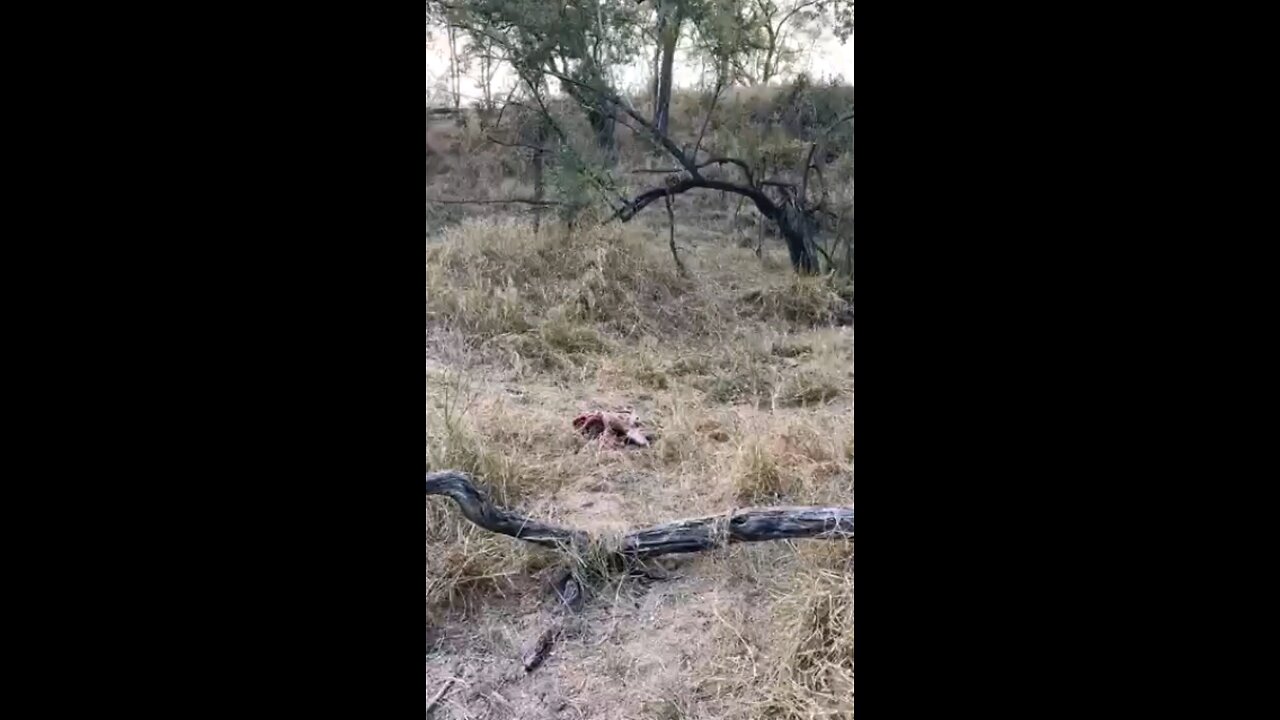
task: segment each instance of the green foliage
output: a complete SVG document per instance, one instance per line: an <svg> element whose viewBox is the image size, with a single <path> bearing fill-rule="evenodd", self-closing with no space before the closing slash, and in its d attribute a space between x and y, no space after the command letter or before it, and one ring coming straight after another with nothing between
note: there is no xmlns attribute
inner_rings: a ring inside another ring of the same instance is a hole
<svg viewBox="0 0 1280 720"><path fill-rule="evenodd" d="M548 169L548 179L552 198L562 203L558 209L561 220L571 221L577 218L589 204L594 191L592 184L592 171L582 160L581 156L568 145L561 145L554 161Z"/></svg>
<svg viewBox="0 0 1280 720"><path fill-rule="evenodd" d="M852 185L839 179L852 177L853 88L832 82L816 85L803 72L783 87L723 87L775 77L809 37L832 28L843 41L852 32L853 0L654 0L649 3L622 0L451 0L434 3L436 18L471 39L459 60L500 56L517 72L521 113L509 112L502 121L504 132L516 125L517 143L553 149L535 164L534 197L555 200L561 221L576 228L594 211L611 212L636 194L629 188L619 191L619 182L646 185L648 178L610 175L620 156L618 126L645 126L644 119L616 113L614 67L649 58L656 41L664 54L661 73L669 71L670 45L661 46L661 34L682 33L713 69L716 91L707 83L694 111L678 113L682 121L668 126L664 109L655 123L671 142L689 153L694 144L715 156L739 158L752 168L748 174L728 165L708 171L739 184L752 177L757 189L794 215L781 215L763 204L764 214L777 220L795 250L797 236L823 233L824 270L852 265L835 254L852 246ZM528 113L542 120L536 133L522 132L511 116ZM807 270L808 264L798 250L792 260ZM656 103L664 106L667 90L659 89ZM804 162L811 156L819 168L811 172ZM632 98L632 107L641 107L647 98ZM640 143L653 140L640 128ZM432 19L432 3L428 2L428 24ZM486 85L485 102L493 104Z"/></svg>
<svg viewBox="0 0 1280 720"><path fill-rule="evenodd" d="M832 32L844 43L854 34L854 0L833 0L823 4L831 11L833 21Z"/></svg>

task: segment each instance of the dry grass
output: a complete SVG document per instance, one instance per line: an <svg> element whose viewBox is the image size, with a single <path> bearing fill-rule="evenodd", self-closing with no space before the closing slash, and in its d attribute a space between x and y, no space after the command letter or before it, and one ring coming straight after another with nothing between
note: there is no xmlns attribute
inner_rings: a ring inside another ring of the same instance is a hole
<svg viewBox="0 0 1280 720"><path fill-rule="evenodd" d="M830 325L836 322L846 310L849 291L830 276L811 277L793 276L786 283L747 293L742 299L746 312L763 320L784 321L804 326Z"/></svg>
<svg viewBox="0 0 1280 720"><path fill-rule="evenodd" d="M845 716L845 704L852 701L854 690L854 564L852 554L836 547L811 544L797 551L797 568L789 584L775 594L782 639L778 662L773 666L762 704L765 716L791 720Z"/></svg>
<svg viewBox="0 0 1280 720"><path fill-rule="evenodd" d="M840 286L828 278L797 279L775 268L781 257L766 251L765 263L729 238L710 234L682 254L692 276L678 275L662 236L639 224L573 233L549 224L536 237L525 221L475 219L453 226L426 243L427 329L426 466L471 471L499 501L535 517L591 531L603 538L656 522L762 504L848 504L853 493L852 328L833 326L845 309ZM573 559L479 530L459 517L449 500L427 498L428 695L450 676L467 683L439 706L436 717L704 718L841 718L853 716L853 546L835 542L763 543L663 560L672 577L662 582L617 575L592 552ZM551 621L544 579L568 559L593 593L542 668L526 676L519 664L520 649ZM651 451L604 450L578 439L568 422L577 412L601 406L633 406L657 438Z"/></svg>

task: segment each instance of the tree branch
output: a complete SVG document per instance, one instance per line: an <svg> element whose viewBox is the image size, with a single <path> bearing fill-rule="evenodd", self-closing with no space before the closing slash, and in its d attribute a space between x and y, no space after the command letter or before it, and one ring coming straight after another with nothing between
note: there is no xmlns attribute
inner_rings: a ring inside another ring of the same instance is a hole
<svg viewBox="0 0 1280 720"><path fill-rule="evenodd" d="M718 73L712 100L708 111L705 117L700 131L692 152L692 157L696 160L704 135L719 99L724 80L723 73Z"/></svg>
<svg viewBox="0 0 1280 720"><path fill-rule="evenodd" d="M744 161L734 158L715 157L697 164L698 170L714 165L733 164L741 168L746 177L747 181L749 185L754 185L755 183L752 173L748 165ZM680 168L661 168L655 169L642 168L626 171L635 174L663 174L678 173L684 171Z"/></svg>
<svg viewBox="0 0 1280 720"><path fill-rule="evenodd" d="M490 135L486 135L486 139L500 146L525 148L544 154L553 152L549 149L519 142L512 143L502 141Z"/></svg>
<svg viewBox="0 0 1280 720"><path fill-rule="evenodd" d="M692 175L698 176L697 167L691 159L666 135L658 131L656 127L636 111L622 98L614 94L580 81L554 70L544 69L543 72L569 84L586 89L619 108L649 132L658 143Z"/></svg>
<svg viewBox="0 0 1280 720"><path fill-rule="evenodd" d="M625 222L633 218L644 207L667 194L676 195L698 188L720 190L744 196L753 201L760 212L771 220L775 220L781 211L776 203L759 189L714 179L707 179L700 176L695 178L684 178L670 186L654 188L644 191L613 216Z"/></svg>
<svg viewBox="0 0 1280 720"><path fill-rule="evenodd" d="M733 164L741 168L746 177L747 181L749 185L755 185L753 175L747 163L736 158L716 157L707 160L697 166L700 168L715 164Z"/></svg>
<svg viewBox="0 0 1280 720"><path fill-rule="evenodd" d="M807 203L806 195L808 184L809 171L813 165L813 158L819 142L813 142L810 147L808 154L806 158L798 197L801 203ZM825 135L823 139L825 145Z"/></svg>

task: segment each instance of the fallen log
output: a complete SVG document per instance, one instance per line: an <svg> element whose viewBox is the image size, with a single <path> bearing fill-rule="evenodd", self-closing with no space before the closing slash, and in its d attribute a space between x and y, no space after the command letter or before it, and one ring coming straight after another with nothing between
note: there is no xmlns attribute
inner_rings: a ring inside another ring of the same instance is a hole
<svg viewBox="0 0 1280 720"><path fill-rule="evenodd" d="M850 507L771 507L738 510L722 515L685 519L635 531L625 535L613 551L624 559L641 559L676 553L690 553L720 548L731 543L810 538L815 539L854 539L854 509ZM455 470L426 473L425 494L450 497L469 521L484 529L544 546L571 549L587 548L592 539L587 533L544 523L495 506L472 482L467 474Z"/></svg>

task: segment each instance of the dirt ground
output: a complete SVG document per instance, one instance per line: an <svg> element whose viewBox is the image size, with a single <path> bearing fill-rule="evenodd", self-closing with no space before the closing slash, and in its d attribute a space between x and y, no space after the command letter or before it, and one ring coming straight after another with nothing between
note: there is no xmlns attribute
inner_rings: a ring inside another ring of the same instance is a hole
<svg viewBox="0 0 1280 720"><path fill-rule="evenodd" d="M723 238L701 244L684 258L694 279L677 276L664 243L643 227L605 235L532 237L513 225L467 225L427 240L427 470L456 469L473 474L496 501L532 517L606 536L670 520L765 505L853 505L853 326L840 323L840 295L822 280L796 280L785 268ZM450 500L426 498L427 642L424 688L428 702L445 690L432 715L437 718L610 719L853 718L854 552L852 541L763 542L665 559L648 575L593 575L578 613L559 611L551 580L568 561L554 552L480 530L463 520ZM569 422L586 409L633 408L656 438L652 448L604 449L579 438ZM537 638L563 616L564 628L542 665L526 673L522 659Z"/></svg>

